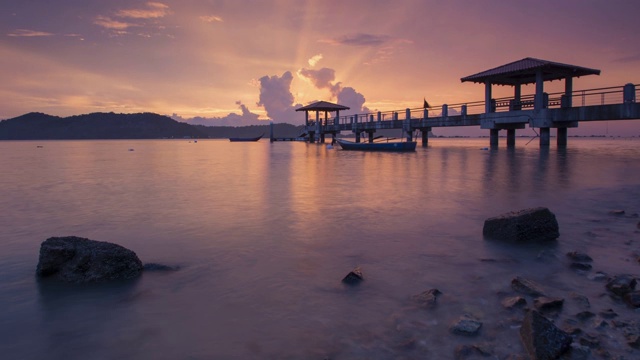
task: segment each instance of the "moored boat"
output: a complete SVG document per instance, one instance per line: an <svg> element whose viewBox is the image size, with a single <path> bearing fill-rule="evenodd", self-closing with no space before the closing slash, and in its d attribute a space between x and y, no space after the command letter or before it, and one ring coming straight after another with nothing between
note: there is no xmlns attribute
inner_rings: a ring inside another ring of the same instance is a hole
<svg viewBox="0 0 640 360"><path fill-rule="evenodd" d="M259 136L255 137L232 137L228 139L232 142L254 142L260 140L264 135L264 133Z"/></svg>
<svg viewBox="0 0 640 360"><path fill-rule="evenodd" d="M402 152L415 151L417 142L413 141L399 142L368 142L358 143L350 141L340 139L336 139L336 142L340 145L343 150L351 150L374 151L381 151Z"/></svg>

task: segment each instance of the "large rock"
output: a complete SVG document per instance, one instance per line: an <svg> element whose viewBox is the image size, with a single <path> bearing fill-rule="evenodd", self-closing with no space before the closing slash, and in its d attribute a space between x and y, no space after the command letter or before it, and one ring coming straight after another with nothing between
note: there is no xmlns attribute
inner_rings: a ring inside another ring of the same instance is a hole
<svg viewBox="0 0 640 360"><path fill-rule="evenodd" d="M621 275L617 275L609 279L605 287L611 292L618 296L623 297L627 294L635 290L636 285L637 281L634 276L625 274Z"/></svg>
<svg viewBox="0 0 640 360"><path fill-rule="evenodd" d="M570 348L572 341L572 337L567 333L561 330L537 311L531 309L525 316L520 331L521 340L524 347L531 359L541 360L546 359L557 359Z"/></svg>
<svg viewBox="0 0 640 360"><path fill-rule="evenodd" d="M343 283L349 285L356 285L362 282L364 279L361 268L357 267L354 269L345 276L342 280Z"/></svg>
<svg viewBox="0 0 640 360"><path fill-rule="evenodd" d="M101 242L73 236L66 237L52 237L44 241L41 245L36 274L41 277L52 278L67 282L82 283L121 279L130 279L139 276L143 269L142 263L134 252L119 245L106 242Z"/></svg>
<svg viewBox="0 0 640 360"><path fill-rule="evenodd" d="M556 240L559 236L559 227L555 216L548 208L538 207L503 214L485 220L483 230L483 235L488 238L499 240L515 242L531 242Z"/></svg>

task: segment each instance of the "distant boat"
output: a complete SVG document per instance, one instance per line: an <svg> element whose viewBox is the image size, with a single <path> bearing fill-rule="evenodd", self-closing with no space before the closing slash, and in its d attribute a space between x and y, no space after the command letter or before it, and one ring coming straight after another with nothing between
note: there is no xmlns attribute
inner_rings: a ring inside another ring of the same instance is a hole
<svg viewBox="0 0 640 360"><path fill-rule="evenodd" d="M336 142L341 146L343 150L351 150L374 151L402 152L415 151L417 142L413 141L401 142L368 142L358 143L344 140L340 139L336 139Z"/></svg>
<svg viewBox="0 0 640 360"><path fill-rule="evenodd" d="M250 138L244 137L232 137L228 139L232 142L255 142L261 139L264 135L264 133L259 136L255 137L248 137Z"/></svg>

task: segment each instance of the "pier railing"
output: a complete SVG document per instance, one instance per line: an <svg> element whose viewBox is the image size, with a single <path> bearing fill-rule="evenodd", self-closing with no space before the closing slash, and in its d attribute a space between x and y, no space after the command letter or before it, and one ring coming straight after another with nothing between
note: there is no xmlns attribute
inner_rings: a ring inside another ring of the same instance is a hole
<svg viewBox="0 0 640 360"><path fill-rule="evenodd" d="M399 122L409 120L418 120L428 118L445 118L449 116L482 114L486 111L485 101L474 101L470 102L432 106L428 109L418 108L384 111L348 115L320 120L322 125L326 130L330 131L338 125L344 125L375 122L384 123L380 128L396 128ZM543 103L545 108L577 107L584 106L621 104L627 102L638 102L638 93L640 89L640 84L629 84L622 86L597 88L573 91L570 100L565 96L564 92L544 93ZM503 112L517 110L526 110L533 109L535 101L535 94L527 94L521 96L518 102L514 97L507 97L492 99L491 104L491 112ZM630 86L635 90L631 98L628 92ZM315 120L309 120L309 126L315 126Z"/></svg>

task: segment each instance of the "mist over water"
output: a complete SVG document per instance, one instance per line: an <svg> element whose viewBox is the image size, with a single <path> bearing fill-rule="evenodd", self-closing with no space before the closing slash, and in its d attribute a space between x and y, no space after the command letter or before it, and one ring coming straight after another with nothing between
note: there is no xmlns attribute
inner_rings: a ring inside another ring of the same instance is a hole
<svg viewBox="0 0 640 360"><path fill-rule="evenodd" d="M189 359L378 358L411 357L451 358L456 345L481 341L496 341L498 354L522 353L517 328L507 320L514 316L499 305L514 276L521 275L543 283L551 294L583 293L596 310L611 308L611 299L602 296L604 285L568 268L566 253L577 249L594 257L594 272L638 273L638 265L632 254L639 252L638 219L629 215L639 212L640 139L572 139L567 149L539 149L538 143L519 138L515 149L483 150L489 139L431 139L429 147L407 154L348 152L307 143L233 143L217 140L29 141L0 143L0 207L4 210L0 222L0 271L0 352L11 359ZM180 267L180 271L148 273L132 282L74 286L37 281L35 274L40 243L49 237L68 235L118 243L136 252L143 262L155 262ZM561 235L556 244L544 246L511 246L482 239L483 221L502 212L544 205L557 215ZM483 320L480 338L466 339L448 333L450 323L466 312ZM436 310L415 308L409 297L434 287L443 292ZM354 266L361 266L366 280L356 288L345 288L340 281ZM562 314L572 315L580 311L568 300ZM627 216L617 217L607 214L612 209L624 209ZM417 341L411 349L402 346L409 338Z"/></svg>

